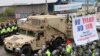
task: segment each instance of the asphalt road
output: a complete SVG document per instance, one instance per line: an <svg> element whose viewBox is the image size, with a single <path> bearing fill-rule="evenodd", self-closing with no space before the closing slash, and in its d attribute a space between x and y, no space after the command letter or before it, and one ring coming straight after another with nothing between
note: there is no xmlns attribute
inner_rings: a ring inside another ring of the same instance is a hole
<svg viewBox="0 0 100 56"><path fill-rule="evenodd" d="M7 53L5 51L2 45L0 45L0 56L15 56L13 54ZM98 34L100 38L100 30L98 33Z"/></svg>
<svg viewBox="0 0 100 56"><path fill-rule="evenodd" d="M2 47L4 46L0 46L0 56L15 56L13 55L9 53L9 54L5 52L4 48Z"/></svg>

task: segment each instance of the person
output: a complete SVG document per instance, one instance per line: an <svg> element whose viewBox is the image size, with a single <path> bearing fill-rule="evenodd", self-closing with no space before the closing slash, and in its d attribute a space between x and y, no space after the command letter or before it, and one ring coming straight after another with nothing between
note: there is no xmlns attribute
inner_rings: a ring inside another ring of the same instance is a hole
<svg viewBox="0 0 100 56"><path fill-rule="evenodd" d="M51 53L48 47L45 53L46 56L51 56Z"/></svg>
<svg viewBox="0 0 100 56"><path fill-rule="evenodd" d="M67 45L72 43L71 39L66 38L65 41L66 46Z"/></svg>
<svg viewBox="0 0 100 56"><path fill-rule="evenodd" d="M77 49L76 46L77 48L76 44L74 42L72 45L72 55L76 56L76 53Z"/></svg>
<svg viewBox="0 0 100 56"><path fill-rule="evenodd" d="M45 44L43 44L42 47L38 52L39 56L44 56L45 54L45 52L48 46L47 43Z"/></svg>
<svg viewBox="0 0 100 56"><path fill-rule="evenodd" d="M96 46L98 53L99 56L100 54L100 39L98 40L97 41L97 45Z"/></svg>
<svg viewBox="0 0 100 56"><path fill-rule="evenodd" d="M91 49L91 56L95 56L94 49Z"/></svg>
<svg viewBox="0 0 100 56"><path fill-rule="evenodd" d="M69 16L69 20L71 24L72 22L72 16Z"/></svg>
<svg viewBox="0 0 100 56"><path fill-rule="evenodd" d="M34 54L31 56L40 56L38 54Z"/></svg>
<svg viewBox="0 0 100 56"><path fill-rule="evenodd" d="M53 35L51 36L50 45L50 51L52 52L55 48L54 44L55 46L55 36Z"/></svg>
<svg viewBox="0 0 100 56"><path fill-rule="evenodd" d="M100 6L98 7L97 8L97 12L100 12Z"/></svg>
<svg viewBox="0 0 100 56"><path fill-rule="evenodd" d="M98 49L97 42L98 41L94 41L93 44L92 50L93 48L92 54L96 55L94 56L99 56L100 55L100 51L99 53L100 49Z"/></svg>
<svg viewBox="0 0 100 56"><path fill-rule="evenodd" d="M59 56L59 52L60 52L58 48L56 48L56 49L52 51L52 56Z"/></svg>
<svg viewBox="0 0 100 56"><path fill-rule="evenodd" d="M65 44L62 44L61 47L62 48L58 51L60 51L60 55L63 56L67 56L66 49L64 48L66 48Z"/></svg>
<svg viewBox="0 0 100 56"><path fill-rule="evenodd" d="M100 48L99 50L96 46L94 53L95 51L95 55L98 56L100 55Z"/></svg>
<svg viewBox="0 0 100 56"><path fill-rule="evenodd" d="M7 37L10 36L11 32L11 29L8 22L6 25L7 26L6 29L7 33Z"/></svg>
<svg viewBox="0 0 100 56"><path fill-rule="evenodd" d="M71 56L72 48L71 44L66 45L66 48L65 48L68 56Z"/></svg>
<svg viewBox="0 0 100 56"><path fill-rule="evenodd" d="M11 31L11 35L14 34L16 34L17 30L17 27L16 22L10 21L10 25Z"/></svg>
<svg viewBox="0 0 100 56"><path fill-rule="evenodd" d="M13 27L14 25L14 29L13 33L16 34L18 31L17 21L15 21Z"/></svg>
<svg viewBox="0 0 100 56"><path fill-rule="evenodd" d="M5 37L7 32L6 31L5 27L2 23L1 28L1 37L2 41L3 41Z"/></svg>
<svg viewBox="0 0 100 56"><path fill-rule="evenodd" d="M81 55L83 55L85 51L85 56L90 56L90 48L88 43L86 46L86 50L82 52L83 54Z"/></svg>
<svg viewBox="0 0 100 56"><path fill-rule="evenodd" d="M21 56L25 56L25 54L21 54Z"/></svg>
<svg viewBox="0 0 100 56"><path fill-rule="evenodd" d="M45 53L47 49L51 50L50 49L49 41L46 41L45 44L43 44L41 49L38 51L38 55L41 56L45 56Z"/></svg>
<svg viewBox="0 0 100 56"><path fill-rule="evenodd" d="M20 48L16 48L14 53L15 55L16 56L21 56L22 52L21 52Z"/></svg>
<svg viewBox="0 0 100 56"><path fill-rule="evenodd" d="M91 43L90 52L90 56L95 56L95 47L94 42Z"/></svg>
<svg viewBox="0 0 100 56"><path fill-rule="evenodd" d="M3 40L2 42L2 38L1 29L2 29L0 24L0 44L2 44Z"/></svg>
<svg viewBox="0 0 100 56"><path fill-rule="evenodd" d="M9 27L8 23L5 23L5 28L4 26L5 30L5 37L8 37L8 33L7 28ZM9 31L10 31L10 30L9 29Z"/></svg>

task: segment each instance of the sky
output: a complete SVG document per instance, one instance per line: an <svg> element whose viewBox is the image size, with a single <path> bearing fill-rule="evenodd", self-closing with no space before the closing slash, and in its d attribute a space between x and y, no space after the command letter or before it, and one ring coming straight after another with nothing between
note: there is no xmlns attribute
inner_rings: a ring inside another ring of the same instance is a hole
<svg viewBox="0 0 100 56"><path fill-rule="evenodd" d="M45 0L0 0L0 6L7 6L17 4L38 4L45 3ZM57 0L46 0L49 2L47 3L57 2Z"/></svg>

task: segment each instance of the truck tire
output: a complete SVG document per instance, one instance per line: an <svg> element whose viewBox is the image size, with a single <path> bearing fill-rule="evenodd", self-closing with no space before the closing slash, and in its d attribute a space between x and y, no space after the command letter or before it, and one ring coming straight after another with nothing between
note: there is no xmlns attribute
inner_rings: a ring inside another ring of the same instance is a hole
<svg viewBox="0 0 100 56"><path fill-rule="evenodd" d="M7 53L12 53L12 51L8 50L4 44L4 49L6 52Z"/></svg>
<svg viewBox="0 0 100 56"><path fill-rule="evenodd" d="M0 45L4 45L3 44L4 39L1 37L0 38Z"/></svg>
<svg viewBox="0 0 100 56"><path fill-rule="evenodd" d="M32 50L30 46L26 45L22 47L21 50L22 53L26 55L24 56L31 56L31 54Z"/></svg>

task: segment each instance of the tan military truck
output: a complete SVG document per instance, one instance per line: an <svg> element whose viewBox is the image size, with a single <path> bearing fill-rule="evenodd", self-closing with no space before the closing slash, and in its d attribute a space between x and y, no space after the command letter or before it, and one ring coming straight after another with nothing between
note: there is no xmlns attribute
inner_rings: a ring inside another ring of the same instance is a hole
<svg viewBox="0 0 100 56"><path fill-rule="evenodd" d="M29 16L26 21L19 23L18 22L19 32L18 30L19 34L15 35L5 38L4 43L4 48L6 52L13 51L17 48L20 48L22 52L23 53L27 56L30 56L32 50L33 51L41 49L42 45L46 43L46 41L50 41L52 40L52 36L56 36L55 37L54 39L57 40L59 39L61 41L57 42L55 40L55 43L60 44L61 44L65 37L66 34L67 36L67 30L68 32L67 27L66 18L61 16L51 15L39 15L35 16Z"/></svg>

